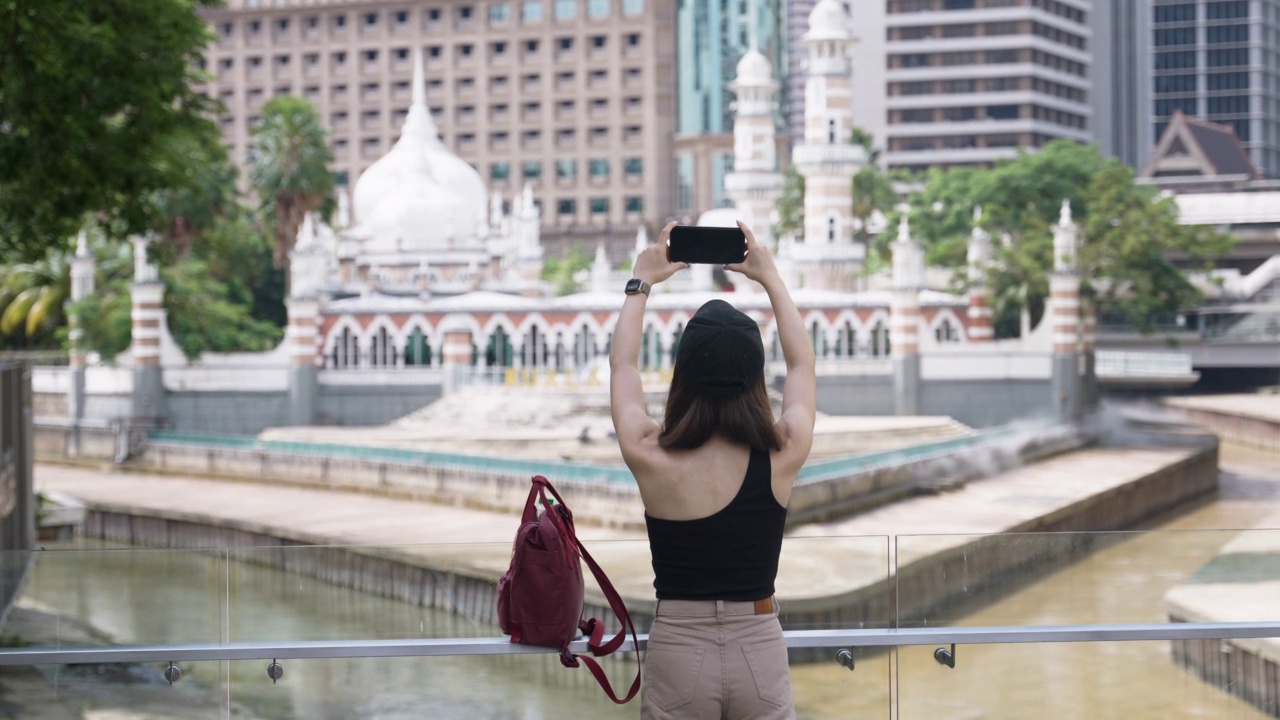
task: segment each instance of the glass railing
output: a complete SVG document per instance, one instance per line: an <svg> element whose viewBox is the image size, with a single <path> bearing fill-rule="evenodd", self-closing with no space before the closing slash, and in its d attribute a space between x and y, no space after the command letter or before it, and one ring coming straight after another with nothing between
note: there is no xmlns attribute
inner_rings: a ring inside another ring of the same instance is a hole
<svg viewBox="0 0 1280 720"><path fill-rule="evenodd" d="M791 649L791 677L798 717L813 720L864 717L1069 718L1268 717L1280 713L1280 530L826 537L813 525L808 536L786 538L777 581L781 621ZM181 551L103 548L81 541L81 549L50 549L13 558L29 565L24 590L2 629L1 680L21 718L26 707L69 707L89 717L273 718L463 718L636 717L638 705L614 706L583 669L564 669L554 655L511 646L495 624L494 584L511 559L509 543L345 547L285 546ZM654 614L648 546L644 539L588 541L588 546L628 602L643 644ZM628 686L636 669L634 655L622 652L603 662L615 686ZM595 584L587 572L587 614L610 619Z"/></svg>

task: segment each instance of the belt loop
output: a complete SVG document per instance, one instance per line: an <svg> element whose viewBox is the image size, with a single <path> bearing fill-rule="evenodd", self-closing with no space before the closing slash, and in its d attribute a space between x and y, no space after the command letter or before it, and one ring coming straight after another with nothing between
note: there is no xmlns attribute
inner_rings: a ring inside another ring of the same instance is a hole
<svg viewBox="0 0 1280 720"><path fill-rule="evenodd" d="M723 623L725 619L725 601L721 600L716 601L716 618L718 623Z"/></svg>

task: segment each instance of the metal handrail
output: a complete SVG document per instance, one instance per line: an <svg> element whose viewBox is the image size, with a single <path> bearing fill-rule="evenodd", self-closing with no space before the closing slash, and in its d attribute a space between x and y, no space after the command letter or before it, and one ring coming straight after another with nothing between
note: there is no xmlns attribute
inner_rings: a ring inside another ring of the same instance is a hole
<svg viewBox="0 0 1280 720"><path fill-rule="evenodd" d="M481 637L473 638L377 640L290 641L60 648L7 648L0 651L0 666L137 662L207 661L503 655L556 653L554 649L512 643L507 637ZM783 632L789 648L897 647L901 646L1181 640L1259 638L1280 638L1280 621L1251 622L1115 624L1110 625L1010 626L865 629L797 630ZM586 639L570 643L570 652L588 653ZM637 636L641 651L647 647L648 634ZM619 650L630 651L633 645L629 637Z"/></svg>

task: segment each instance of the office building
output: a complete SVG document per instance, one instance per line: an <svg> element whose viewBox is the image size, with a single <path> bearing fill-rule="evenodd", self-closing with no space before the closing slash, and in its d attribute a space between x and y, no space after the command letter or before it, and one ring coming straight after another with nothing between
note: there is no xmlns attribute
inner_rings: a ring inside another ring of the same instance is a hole
<svg viewBox="0 0 1280 720"><path fill-rule="evenodd" d="M1038 148L1057 138L1093 141L1090 89L1091 3L1081 0L888 0L886 7L886 165L917 170L937 166L990 164L999 158L1013 156L1018 148Z"/></svg>
<svg viewBox="0 0 1280 720"><path fill-rule="evenodd" d="M620 258L630 250L639 224L657 228L672 214L671 140L675 127L675 11L672 3L658 0L350 0L326 2L229 0L225 7L201 11L217 35L207 52L206 69L212 76L208 91L227 107L220 126L237 159L244 162L250 154L250 131L266 99L290 93L311 100L328 126L340 180L350 184L393 145L410 108L413 49L420 49L425 56L426 100L445 144L479 172L491 191L509 200L529 183L543 219L543 241L551 251L580 239L590 252L598 240L608 237L611 257Z"/></svg>
<svg viewBox="0 0 1280 720"><path fill-rule="evenodd" d="M1155 0L1152 19L1153 78L1150 123L1153 138L1161 137L1177 111L1232 128L1263 176L1280 177L1280 50L1280 0L1213 0L1196 2Z"/></svg>
<svg viewBox="0 0 1280 720"><path fill-rule="evenodd" d="M1115 156L1130 167L1139 168L1146 160L1156 142L1151 121L1152 64L1151 41L1152 0L1095 0L1095 9L1090 15L1093 36L1090 73L1093 140L1104 154Z"/></svg>

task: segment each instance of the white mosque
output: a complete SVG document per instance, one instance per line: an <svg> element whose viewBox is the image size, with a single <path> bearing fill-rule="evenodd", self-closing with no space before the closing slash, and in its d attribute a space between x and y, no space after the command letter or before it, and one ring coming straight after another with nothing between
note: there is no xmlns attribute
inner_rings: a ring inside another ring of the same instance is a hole
<svg viewBox="0 0 1280 720"><path fill-rule="evenodd" d="M443 146L425 103L421 58L416 59L412 105L397 144L358 178L350 204L343 199L334 228L309 218L301 230L292 260L289 339L294 366L335 370L460 364L475 367L572 373L597 366L606 353L628 272L611 267L601 247L581 293L555 298L539 279L544 256L539 240L539 211L528 186L505 208L501 198L489 194L478 172ZM854 240L849 180L866 163L862 149L850 143L852 123L848 17L838 0L821 0L811 12L804 142L794 148L792 161L806 179L804 236L773 238L771 231L783 182L773 142L776 83L768 58L754 49L740 59L733 88L738 98L734 131L735 169L724 182L735 207L705 213L699 224L728 225L743 219L774 251L811 329L820 358L889 357L891 288L870 291L860 272L866 249ZM735 274L716 286L710 266L695 266L662 286L649 303L642 363L653 370L669 368L683 324L705 300L732 291L735 304L758 317L768 345L774 345L768 299ZM924 341L955 344L990 338L989 314L967 312L968 298L925 289L922 276L907 282L917 288ZM637 250L648 243L647 230L638 227Z"/></svg>

